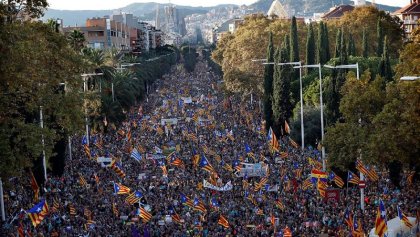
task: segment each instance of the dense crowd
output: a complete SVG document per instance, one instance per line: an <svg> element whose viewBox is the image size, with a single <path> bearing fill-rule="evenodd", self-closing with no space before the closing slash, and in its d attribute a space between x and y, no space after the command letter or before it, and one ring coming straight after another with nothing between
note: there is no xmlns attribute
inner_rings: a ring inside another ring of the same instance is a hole
<svg viewBox="0 0 420 237"><path fill-rule="evenodd" d="M128 112L129 119L118 128L108 125L106 131L91 133L88 155L85 148L86 138L73 137L72 159L67 159L63 177L50 177L41 191L40 200L45 199L49 206L49 213L36 228L24 213L36 204L28 175L11 179L12 188L5 190L6 221L2 227L3 236L17 236L20 225L26 235L41 236L213 236L283 236L285 228L289 228L294 236L350 236L350 229L346 226L344 212L350 210L357 219L361 219L365 234L373 227L379 200L384 200L389 219L397 216L396 205L400 206L407 216L414 216L419 205L418 186L402 182L401 189L393 186L386 172L380 172L380 179L375 182L368 182L365 191L365 212L360 210L359 187L352 184L339 190L340 197L338 201L326 201L319 193L316 187L303 188L303 184L311 174L311 170L319 169L320 151L309 146L303 151L286 136L279 138L280 152L272 152L263 128L260 106L258 102L236 96L227 97L223 91L223 81L203 62L198 62L195 72L187 73L177 66L169 74L157 82L147 101ZM250 177L239 170L238 163L260 163L266 169L268 181L260 189L256 188L263 177ZM127 194L115 194L114 183L119 183L142 194L140 200L132 205L126 202ZM124 178L112 169L98 163L97 157L111 157L125 174ZM219 188L230 182L233 186L232 190L219 191L203 186L204 180ZM149 212L153 217L148 221L139 216L139 206ZM195 208L198 203L188 206L185 197L203 204L205 211ZM176 124L162 126L161 119L177 118ZM230 223L228 229L218 223L221 215ZM135 148L141 155L140 162L130 156ZM206 165L202 163L204 156L216 172L209 172ZM338 189L333 182L328 182L329 187Z"/></svg>

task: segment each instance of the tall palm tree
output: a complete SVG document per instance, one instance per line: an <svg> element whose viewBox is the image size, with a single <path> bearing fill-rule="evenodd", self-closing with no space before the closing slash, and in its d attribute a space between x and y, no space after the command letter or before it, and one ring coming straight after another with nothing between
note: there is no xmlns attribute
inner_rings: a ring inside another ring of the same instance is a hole
<svg viewBox="0 0 420 237"><path fill-rule="evenodd" d="M114 68L117 67L120 61L121 56L121 52L117 49L115 48L111 48L106 51L106 56L107 60L106 64L109 66Z"/></svg>
<svg viewBox="0 0 420 237"><path fill-rule="evenodd" d="M78 30L73 30L68 36L68 40L73 48L75 49L73 50L80 52L81 50L84 46L86 40L84 35L85 34Z"/></svg>

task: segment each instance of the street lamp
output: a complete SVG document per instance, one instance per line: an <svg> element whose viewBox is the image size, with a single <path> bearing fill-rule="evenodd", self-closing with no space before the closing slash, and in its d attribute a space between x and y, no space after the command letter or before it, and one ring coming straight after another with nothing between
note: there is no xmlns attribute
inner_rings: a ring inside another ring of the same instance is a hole
<svg viewBox="0 0 420 237"><path fill-rule="evenodd" d="M267 59L253 59L250 61L255 62L267 62Z"/></svg>
<svg viewBox="0 0 420 237"><path fill-rule="evenodd" d="M44 180L46 180L43 182L47 182L47 178L46 163L45 150L44 148L45 144L43 132L42 132L41 136L41 140L43 149L42 152L43 158L42 163L43 161ZM40 126L43 131L44 126L43 121L43 113L42 106L40 106Z"/></svg>
<svg viewBox="0 0 420 237"><path fill-rule="evenodd" d="M99 76L104 74L102 73L86 73L81 75L83 79L83 91L85 94L87 90L88 92L87 83L87 77L94 76ZM85 108L85 112L86 134L87 144L89 147L89 142L90 138L89 137L89 126L87 112L87 105Z"/></svg>
<svg viewBox="0 0 420 237"><path fill-rule="evenodd" d="M357 69L357 80L361 79L360 78L359 73L359 66L357 62L356 64L342 65L330 66L332 65L324 65L324 67L332 69ZM365 211L363 210L365 209L364 202L364 188L360 188L360 204L361 210ZM364 182L364 176L362 172L360 172L360 181ZM361 122L361 119L359 119L359 126ZM361 153L360 156L361 158Z"/></svg>
<svg viewBox="0 0 420 237"><path fill-rule="evenodd" d="M318 68L319 72L320 88L320 105L321 123L321 141L324 141L324 127L323 108L323 96L322 79L321 64L318 64L314 65L303 65L298 68ZM325 148L326 147L322 146L321 155L322 153L322 159L323 171L327 170L326 169L325 156Z"/></svg>
<svg viewBox="0 0 420 237"><path fill-rule="evenodd" d="M404 76L399 79L402 81L414 81L420 79L420 76Z"/></svg>
<svg viewBox="0 0 420 237"><path fill-rule="evenodd" d="M330 66L332 65L324 65L324 67L332 69L357 69L357 80L361 79L359 77L359 66L357 62L356 64L342 65Z"/></svg>
<svg viewBox="0 0 420 237"><path fill-rule="evenodd" d="M3 190L3 184L1 178L0 179L0 208L1 216L1 220L4 222L6 218L5 213L4 201Z"/></svg>

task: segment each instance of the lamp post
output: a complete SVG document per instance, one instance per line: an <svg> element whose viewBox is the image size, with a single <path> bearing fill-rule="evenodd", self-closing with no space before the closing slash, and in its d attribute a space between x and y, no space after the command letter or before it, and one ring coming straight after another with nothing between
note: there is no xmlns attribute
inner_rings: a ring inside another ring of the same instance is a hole
<svg viewBox="0 0 420 237"><path fill-rule="evenodd" d="M415 81L420 79L420 76L404 76L399 79L402 81Z"/></svg>
<svg viewBox="0 0 420 237"><path fill-rule="evenodd" d="M87 85L87 78L91 76L99 76L104 74L102 73L89 73L87 74L83 74L81 75L83 79L83 91L85 94L88 90ZM89 147L89 140L90 142L89 133L89 127L87 111L87 106L85 106L85 118L86 134L87 144Z"/></svg>
<svg viewBox="0 0 420 237"><path fill-rule="evenodd" d="M324 65L324 67L332 69L356 69L357 71L357 80L361 79L360 78L359 71L359 66L357 62L356 64L340 65L333 66L329 65Z"/></svg>
<svg viewBox="0 0 420 237"><path fill-rule="evenodd" d="M47 182L47 178L46 163L45 150L44 148L45 144L43 132L42 132L41 136L41 140L43 149L42 151L43 161L42 159L43 164L44 180L44 182ZM40 106L40 126L43 131L44 126L43 121L43 108L44 107Z"/></svg>
<svg viewBox="0 0 420 237"><path fill-rule="evenodd" d="M356 69L357 71L357 80L361 79L360 78L359 71L359 66L357 62L356 64L342 65L330 66L332 65L324 65L324 67L332 69ZM360 207L363 212L365 210L364 199L364 188L360 188ZM360 172L360 181L363 182L364 182L364 177L363 173ZM361 119L359 119L359 126L361 122ZM361 155L360 153L360 157L361 159Z"/></svg>
<svg viewBox="0 0 420 237"><path fill-rule="evenodd" d="M6 218L5 213L4 201L3 190L3 184L1 178L0 179L0 202L1 216L1 220L4 222Z"/></svg>
<svg viewBox="0 0 420 237"><path fill-rule="evenodd" d="M322 79L321 64L317 64L315 65L301 65L300 68L318 68L319 72L320 88L320 106L321 124L321 141L324 141L324 126L323 107L323 96ZM321 151L322 157L322 161L323 171L327 170L326 169L325 154L325 148L323 145Z"/></svg>

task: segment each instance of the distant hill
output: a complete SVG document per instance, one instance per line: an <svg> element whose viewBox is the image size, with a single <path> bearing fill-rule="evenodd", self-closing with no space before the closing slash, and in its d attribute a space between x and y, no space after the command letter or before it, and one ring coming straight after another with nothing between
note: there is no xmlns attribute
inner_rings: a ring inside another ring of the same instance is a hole
<svg viewBox="0 0 420 237"><path fill-rule="evenodd" d="M287 5L292 9L293 9L296 15L304 15L306 16L311 15L314 13L320 13L327 12L332 6L341 4L342 0L279 0L282 4ZM273 1L274 0L261 0L249 6L253 7L257 11L267 13ZM381 10L393 12L400 8L394 7L378 4L375 5ZM343 3L346 4L353 5L353 1L347 0L343 0Z"/></svg>
<svg viewBox="0 0 420 237"><path fill-rule="evenodd" d="M64 26L72 26L76 25L81 26L85 24L86 19L94 17L102 17L106 15L110 15L115 11L119 12L120 11L131 13L143 20L155 20L157 5L159 8L163 19L164 7L170 4L160 4L152 2L148 3L134 3L122 8L106 10L64 10L48 9L42 19L44 20L52 18L60 18L64 20ZM327 12L332 6L341 4L341 0L280 0L281 3L287 5L292 9L293 9L296 15L303 15L308 16L314 13L320 13ZM237 5L229 4L225 4L212 7L196 7L176 5L177 8L181 17L193 14L204 14L213 9L220 10L220 9L237 8L239 7ZM273 0L262 0L250 5L256 12L268 12ZM397 10L399 8L376 4L379 9L392 12ZM353 4L353 2L349 0L343 0L344 4Z"/></svg>
<svg viewBox="0 0 420 237"><path fill-rule="evenodd" d="M157 6L159 6L162 19L164 16L164 7L170 4L160 4L152 2L148 3L134 3L122 8L117 9L103 10L64 10L48 9L45 14L42 20L46 20L52 18L59 18L63 19L65 26L72 26L76 25L80 26L85 24L86 19L94 17L102 17L106 15L110 15L114 12L124 11L123 12L131 13L136 16L143 20L155 20ZM176 7L179 11L179 15L182 17L193 14L204 14L213 9L230 8L237 8L237 5L229 4L225 4L212 7L196 7L176 5Z"/></svg>

